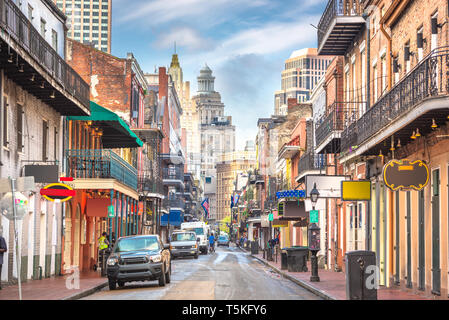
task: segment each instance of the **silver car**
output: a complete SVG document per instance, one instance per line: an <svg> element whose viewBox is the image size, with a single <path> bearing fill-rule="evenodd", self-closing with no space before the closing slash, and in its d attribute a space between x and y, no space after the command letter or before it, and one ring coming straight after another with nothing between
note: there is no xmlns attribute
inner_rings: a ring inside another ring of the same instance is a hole
<svg viewBox="0 0 449 320"><path fill-rule="evenodd" d="M198 260L199 252L199 247L197 237L195 233L187 231L181 232L176 232L172 234L170 245L170 249L173 260L178 257L191 256Z"/></svg>

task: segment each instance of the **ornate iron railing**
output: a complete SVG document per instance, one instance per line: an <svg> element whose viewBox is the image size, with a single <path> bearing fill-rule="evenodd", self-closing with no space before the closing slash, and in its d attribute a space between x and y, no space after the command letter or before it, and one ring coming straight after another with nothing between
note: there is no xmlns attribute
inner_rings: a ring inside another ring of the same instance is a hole
<svg viewBox="0 0 449 320"><path fill-rule="evenodd" d="M363 4L365 0L330 0L322 16L318 25L318 47L321 47L324 37L331 25L334 19L339 16L360 16L363 11Z"/></svg>
<svg viewBox="0 0 449 320"><path fill-rule="evenodd" d="M351 122L351 120L358 117L358 108L366 109L366 102L354 103L356 102L335 102L327 111L322 120L317 123L316 128L316 143L319 147L333 132L339 131L343 131L347 125Z"/></svg>
<svg viewBox="0 0 449 320"><path fill-rule="evenodd" d="M144 174L138 176L138 188L139 192L144 193L148 193L163 194L163 186L162 179L159 177L155 177L150 174Z"/></svg>
<svg viewBox="0 0 449 320"><path fill-rule="evenodd" d="M170 197L169 195L169 197L163 200L163 206L169 209L172 208L178 208L185 209L185 201L181 197L175 196Z"/></svg>
<svg viewBox="0 0 449 320"><path fill-rule="evenodd" d="M173 167L171 168L163 168L163 179L166 180L177 180L184 181L184 172L183 168L177 167Z"/></svg>
<svg viewBox="0 0 449 320"><path fill-rule="evenodd" d="M90 90L89 86L59 55L40 34L12 0L0 0L0 27L4 30L42 67L69 93L73 96L85 107L89 107L90 99Z"/></svg>
<svg viewBox="0 0 449 320"><path fill-rule="evenodd" d="M449 95L449 79L448 75L449 67L449 47L443 47L434 50L419 63L416 67L388 92L382 97L359 119L354 123L350 124L345 130L342 135L342 150L346 152L354 146L360 146L371 137L402 116L410 112L413 108L427 99Z"/></svg>
<svg viewBox="0 0 449 320"><path fill-rule="evenodd" d="M300 158L298 165L298 175L300 175L305 172L310 171L315 171L324 170L326 166L326 159L324 155L316 154L314 152L310 151L306 153Z"/></svg>
<svg viewBox="0 0 449 320"><path fill-rule="evenodd" d="M68 176L77 179L115 179L128 186L136 190L138 186L137 169L132 166L111 150L101 149L103 150L67 150L66 154L68 166Z"/></svg>

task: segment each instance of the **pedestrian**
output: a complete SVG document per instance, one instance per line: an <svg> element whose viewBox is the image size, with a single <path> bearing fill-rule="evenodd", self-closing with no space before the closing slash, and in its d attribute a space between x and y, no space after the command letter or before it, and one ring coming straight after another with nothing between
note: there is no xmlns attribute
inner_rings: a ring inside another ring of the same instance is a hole
<svg viewBox="0 0 449 320"><path fill-rule="evenodd" d="M2 289L1 284L1 276L2 272L3 258L5 252L7 252L7 247L5 239L0 235L0 290Z"/></svg>

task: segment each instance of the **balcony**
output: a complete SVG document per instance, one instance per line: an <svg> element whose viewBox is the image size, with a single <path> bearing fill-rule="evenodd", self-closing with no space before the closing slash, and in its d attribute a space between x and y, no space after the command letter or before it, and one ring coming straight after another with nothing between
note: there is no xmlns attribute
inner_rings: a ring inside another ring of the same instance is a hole
<svg viewBox="0 0 449 320"><path fill-rule="evenodd" d="M354 119L358 118L358 113L360 108L366 109L366 103L336 102L327 110L327 111L323 118L316 125L316 142L317 146L316 151L319 154L325 153L332 154L340 152L340 145L341 135L345 127ZM358 108L352 107L357 106Z"/></svg>
<svg viewBox="0 0 449 320"><path fill-rule="evenodd" d="M366 0L330 0L324 12L318 25L318 55L344 55L356 36L362 29L365 23L365 19L362 17L363 11L363 4Z"/></svg>
<svg viewBox="0 0 449 320"><path fill-rule="evenodd" d="M184 183L184 172L183 167L171 167L169 168L163 168L163 181L164 185L177 186L181 187L183 190L185 186Z"/></svg>
<svg viewBox="0 0 449 320"><path fill-rule="evenodd" d="M0 0L0 46L0 61L5 72L6 76L45 103L49 105L64 116L84 116L89 114L90 89L88 84L67 64L34 27L13 1L9 0Z"/></svg>
<svg viewBox="0 0 449 320"><path fill-rule="evenodd" d="M281 159L291 159L295 156L301 151L303 151L303 150L300 146L300 141L299 136L288 143L285 144L280 150L278 154L278 158Z"/></svg>
<svg viewBox="0 0 449 320"><path fill-rule="evenodd" d="M169 210L180 209L180 210L184 210L185 208L185 204L184 199L181 198L183 197L173 196L169 196L168 198L163 200L163 206Z"/></svg>
<svg viewBox="0 0 449 320"><path fill-rule="evenodd" d="M308 175L321 174L325 170L326 166L326 159L324 155L317 154L313 151L309 151L300 158L298 165L298 176L296 179L297 182L302 181L303 178Z"/></svg>
<svg viewBox="0 0 449 320"><path fill-rule="evenodd" d="M394 135L395 147L400 139L401 145L405 145L413 140L411 137L417 128L423 136L432 132L433 120L438 126L445 125L449 115L449 78L448 74L449 48L445 47L436 49L426 57L408 74L388 92L382 97L359 119L348 126L342 134L342 146L343 160L359 155L378 155L381 150L385 156L390 152L391 144L391 139Z"/></svg>
<svg viewBox="0 0 449 320"><path fill-rule="evenodd" d="M68 176L77 179L114 179L135 190L138 188L137 170L115 153L110 150L102 150L67 150L66 153L68 169Z"/></svg>
<svg viewBox="0 0 449 320"><path fill-rule="evenodd" d="M138 177L138 189L141 194L149 196L152 195L162 195L163 193L163 186L162 179L158 177L155 177L150 174L143 174Z"/></svg>

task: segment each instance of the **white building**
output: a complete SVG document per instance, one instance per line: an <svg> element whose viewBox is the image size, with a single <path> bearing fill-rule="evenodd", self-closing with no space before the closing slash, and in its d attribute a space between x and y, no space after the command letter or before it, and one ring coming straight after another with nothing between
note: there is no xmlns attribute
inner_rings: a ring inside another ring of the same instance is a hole
<svg viewBox="0 0 449 320"><path fill-rule="evenodd" d="M67 64L64 60L65 28L65 15L49 0L10 1L6 0L1 3L9 8L8 20L1 14L0 50L10 54L0 56L1 73L0 81L0 178L19 178L34 172L36 187L30 192L23 192L21 196L26 200L26 214L17 224L19 238L21 274L22 279L35 279L60 274L61 267L62 235L64 215L63 205L48 201L40 195L39 190L49 183L57 182L64 171L64 143L65 121L62 116L89 115L89 86ZM0 220L0 230L8 244L8 252L5 256L1 280L12 282L17 278L13 223L1 215ZM29 48L27 41L22 41L23 37L18 37L19 31L28 36L34 45ZM49 171L53 176L48 175L38 176L50 165L54 165ZM51 62L41 57L54 57ZM0 193L0 199L7 195ZM70 77L75 81L69 82Z"/></svg>

